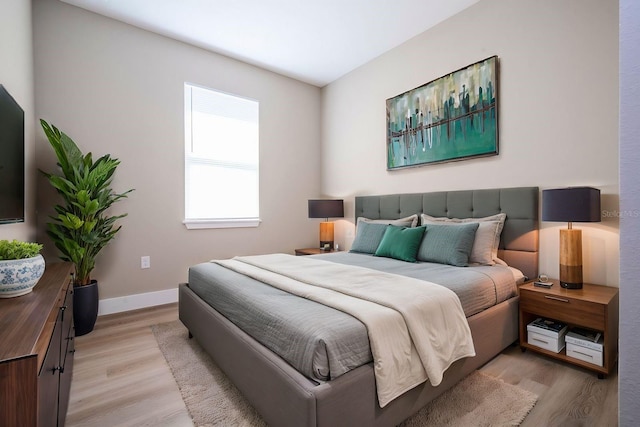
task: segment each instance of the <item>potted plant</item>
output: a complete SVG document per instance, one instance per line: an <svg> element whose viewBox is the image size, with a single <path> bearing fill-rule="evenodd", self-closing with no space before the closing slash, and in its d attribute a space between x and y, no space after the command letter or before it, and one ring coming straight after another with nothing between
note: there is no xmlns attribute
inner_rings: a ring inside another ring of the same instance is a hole
<svg viewBox="0 0 640 427"><path fill-rule="evenodd" d="M116 226L116 221L126 215L108 215L107 211L112 204L126 197L131 190L121 193L114 192L111 187L113 176L120 162L107 154L94 161L91 153L84 155L72 139L54 126L50 126L46 121L41 120L42 127L57 157L59 169L59 173L49 173L41 171L62 198L63 203L55 206L56 215L50 217L52 222L47 223L47 233L61 253L60 259L71 262L75 265L74 288L74 323L77 337L92 331L97 317L98 307L98 282L91 277L97 255L115 236L122 226Z"/></svg>
<svg viewBox="0 0 640 427"><path fill-rule="evenodd" d="M44 273L45 265L44 259L40 253L43 245L36 243L23 242L16 240L11 241L5 240L0 240L0 298L8 298L20 296L30 293Z"/></svg>

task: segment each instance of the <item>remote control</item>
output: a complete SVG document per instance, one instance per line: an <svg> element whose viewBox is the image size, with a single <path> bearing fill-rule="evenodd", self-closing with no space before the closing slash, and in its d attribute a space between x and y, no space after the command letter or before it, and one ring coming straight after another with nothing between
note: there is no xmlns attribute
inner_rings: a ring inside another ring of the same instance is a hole
<svg viewBox="0 0 640 427"><path fill-rule="evenodd" d="M553 283L551 282L545 282L535 281L534 284L534 286L547 288L551 288L553 285Z"/></svg>

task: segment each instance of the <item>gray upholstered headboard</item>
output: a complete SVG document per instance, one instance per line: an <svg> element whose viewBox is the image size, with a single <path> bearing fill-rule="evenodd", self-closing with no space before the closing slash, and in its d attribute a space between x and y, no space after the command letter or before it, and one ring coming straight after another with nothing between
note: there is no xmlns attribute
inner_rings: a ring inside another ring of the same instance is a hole
<svg viewBox="0 0 640 427"><path fill-rule="evenodd" d="M507 216L501 238L499 256L510 265L517 268L530 278L538 277L538 230L539 226L538 215L538 207L539 191L538 187L519 187L515 188L452 191L372 196L360 196L355 198L355 216L376 219L394 219L422 213L438 217L460 218L483 217L505 212Z"/></svg>

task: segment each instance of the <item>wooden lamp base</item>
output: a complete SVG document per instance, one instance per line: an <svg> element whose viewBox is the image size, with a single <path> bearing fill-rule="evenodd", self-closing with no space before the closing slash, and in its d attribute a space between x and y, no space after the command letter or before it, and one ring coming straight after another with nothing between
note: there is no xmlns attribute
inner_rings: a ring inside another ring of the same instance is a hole
<svg viewBox="0 0 640 427"><path fill-rule="evenodd" d="M560 266L559 279L561 287L571 289L581 289L583 286L582 263L582 230L569 228L560 230Z"/></svg>
<svg viewBox="0 0 640 427"><path fill-rule="evenodd" d="M333 250L334 246L334 223L326 221L320 223L320 234L319 232L320 240L320 249L325 250Z"/></svg>

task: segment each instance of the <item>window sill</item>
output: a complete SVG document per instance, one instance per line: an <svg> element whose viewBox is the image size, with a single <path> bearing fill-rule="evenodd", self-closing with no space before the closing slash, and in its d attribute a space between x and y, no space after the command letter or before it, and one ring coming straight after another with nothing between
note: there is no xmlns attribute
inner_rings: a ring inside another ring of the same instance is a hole
<svg viewBox="0 0 640 427"><path fill-rule="evenodd" d="M202 229L225 228L241 228L258 227L261 221L259 218L243 218L241 219L210 219L198 220L192 219L184 220L183 223L187 229Z"/></svg>

